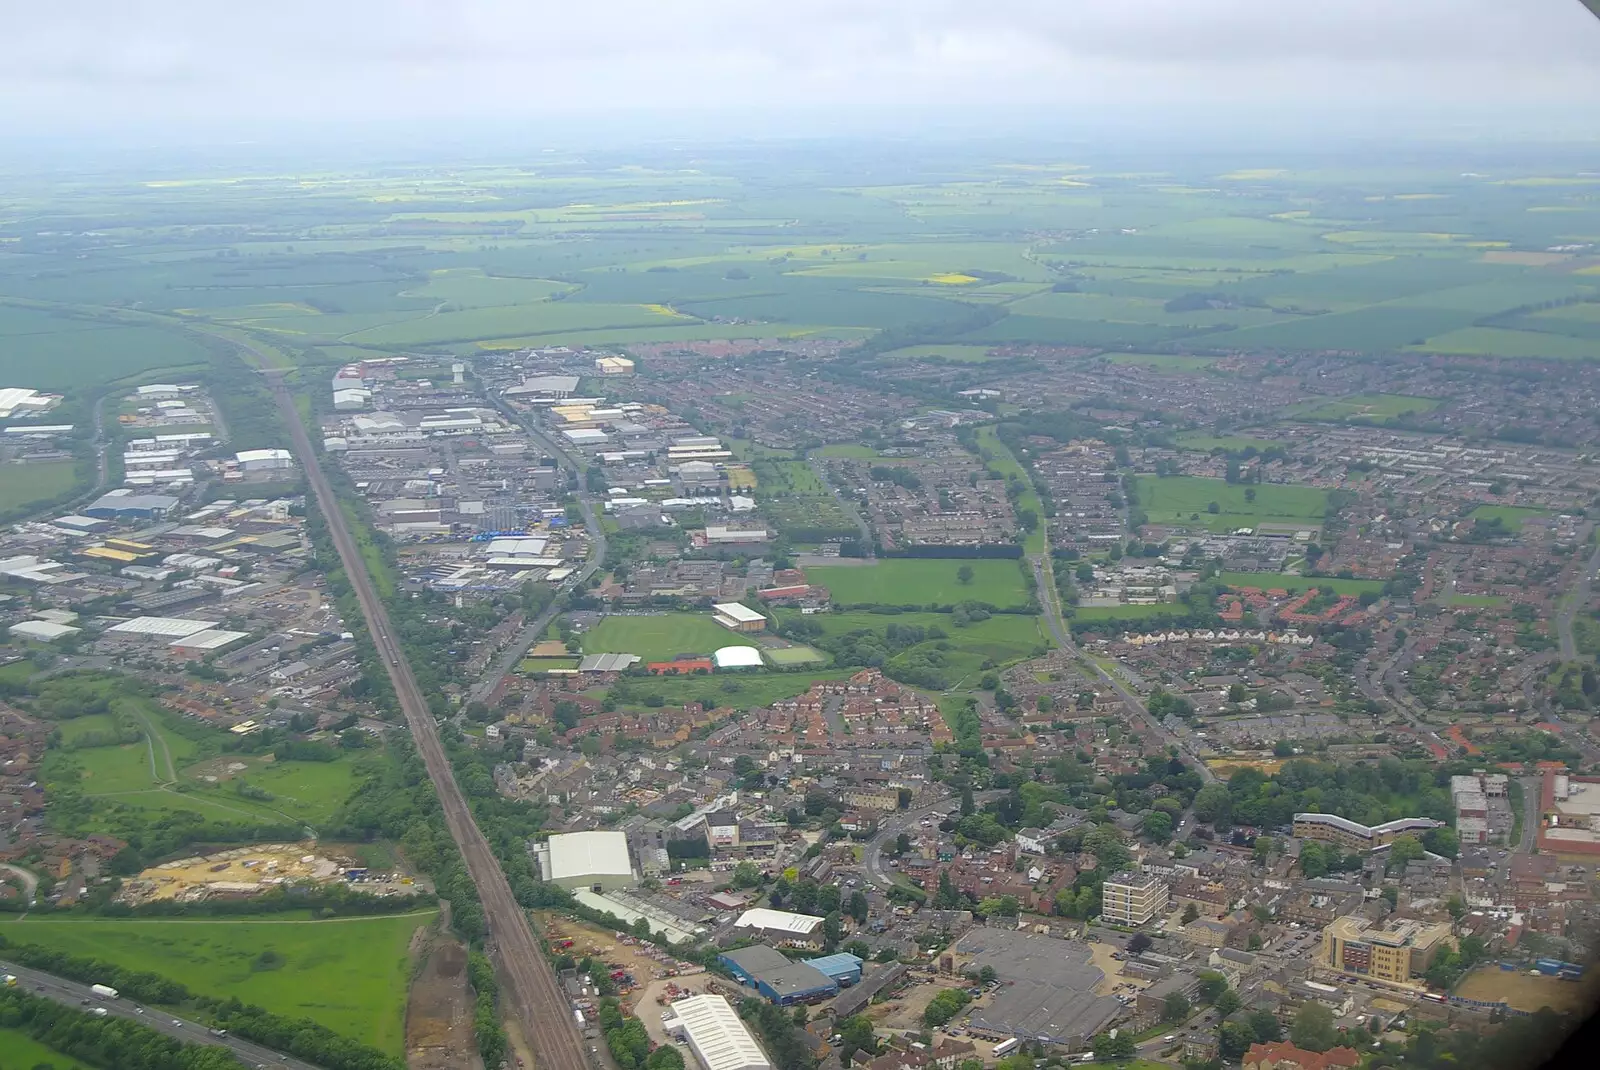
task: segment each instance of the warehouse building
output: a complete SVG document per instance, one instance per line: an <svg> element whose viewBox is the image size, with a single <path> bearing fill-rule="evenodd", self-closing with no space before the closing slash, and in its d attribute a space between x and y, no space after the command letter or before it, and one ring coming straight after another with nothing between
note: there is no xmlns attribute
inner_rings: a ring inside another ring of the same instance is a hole
<svg viewBox="0 0 1600 1070"><path fill-rule="evenodd" d="M138 520L161 519L180 505L180 499L174 496L153 494L138 494L126 489L109 491L86 508L83 513L91 518L118 520Z"/></svg>
<svg viewBox="0 0 1600 1070"><path fill-rule="evenodd" d="M631 888L639 883L633 867L625 833L618 831L589 831L552 835L544 844L535 845L542 879L571 891L585 889L599 894L620 888Z"/></svg>
<svg viewBox="0 0 1600 1070"><path fill-rule="evenodd" d="M821 929L824 919L819 916L800 914L766 908L753 908L744 912L735 923L735 930L738 937L762 939L781 945L804 947L820 947L822 940Z"/></svg>
<svg viewBox="0 0 1600 1070"><path fill-rule="evenodd" d="M754 945L729 951L719 956L719 960L741 983L753 988L772 1003L782 1006L819 1001L836 995L840 986L832 977L809 963L792 961L774 948L763 945Z"/></svg>
<svg viewBox="0 0 1600 1070"><path fill-rule="evenodd" d="M713 618L716 623L732 631L743 633L753 633L763 631L767 624L767 618L760 613L740 603L732 602L712 605Z"/></svg>
<svg viewBox="0 0 1600 1070"><path fill-rule="evenodd" d="M45 620L28 620L12 624L8 630L13 637L36 642L51 642L80 632L79 628L57 622Z"/></svg>
<svg viewBox="0 0 1600 1070"><path fill-rule="evenodd" d="M269 471L291 469L294 465L292 453L285 449L257 449L237 452L235 459L240 469L245 472Z"/></svg>
<svg viewBox="0 0 1600 1070"><path fill-rule="evenodd" d="M860 982L863 968L863 959L855 955L847 953L839 953L806 960L804 964L812 967L830 978L840 987L850 987Z"/></svg>
<svg viewBox="0 0 1600 1070"><path fill-rule="evenodd" d="M724 997L707 993L672 1003L670 1015L662 1024L669 1034L681 1037L687 1042L702 1070L772 1070L771 1064L754 1038Z"/></svg>

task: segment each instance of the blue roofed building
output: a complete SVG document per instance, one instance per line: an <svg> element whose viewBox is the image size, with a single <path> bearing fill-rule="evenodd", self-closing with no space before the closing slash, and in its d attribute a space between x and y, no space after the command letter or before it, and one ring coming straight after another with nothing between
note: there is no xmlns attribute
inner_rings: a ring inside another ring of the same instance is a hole
<svg viewBox="0 0 1600 1070"><path fill-rule="evenodd" d="M830 978L841 987L849 987L859 982L862 976L863 960L858 956L847 953L838 953L831 955L812 959L804 960L804 964L812 967Z"/></svg>
<svg viewBox="0 0 1600 1070"><path fill-rule="evenodd" d="M812 1002L830 998L838 993L840 985L834 978L809 963L792 961L775 949L764 945L755 945L728 951L719 956L719 960L743 984L754 989L771 1002L781 1006Z"/></svg>

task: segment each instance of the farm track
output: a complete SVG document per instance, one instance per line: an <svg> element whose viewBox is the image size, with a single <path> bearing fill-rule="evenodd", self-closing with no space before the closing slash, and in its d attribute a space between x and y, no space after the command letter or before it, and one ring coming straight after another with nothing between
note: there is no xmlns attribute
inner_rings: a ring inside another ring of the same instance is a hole
<svg viewBox="0 0 1600 1070"><path fill-rule="evenodd" d="M490 936L489 950L504 985L505 1008L533 1047L539 1070L586 1070L582 1041L573 1024L554 974L485 837L477 827L442 746L434 720L398 643L394 640L387 614L288 390L279 373L267 376L297 457L316 498L344 568L352 584L378 654L386 668L411 734L441 803L446 823L479 895Z"/></svg>

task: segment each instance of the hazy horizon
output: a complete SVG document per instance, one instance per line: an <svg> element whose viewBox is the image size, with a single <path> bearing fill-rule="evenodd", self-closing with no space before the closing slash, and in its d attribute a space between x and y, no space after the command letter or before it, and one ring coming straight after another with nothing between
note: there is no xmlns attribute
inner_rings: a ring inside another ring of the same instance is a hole
<svg viewBox="0 0 1600 1070"><path fill-rule="evenodd" d="M12 138L89 138L116 144L337 138L340 131L408 126L417 136L445 139L479 128L527 132L530 138L810 137L829 134L1094 136L1107 130L1253 138L1335 136L1586 140L1600 134L1591 101L1600 98L1600 23L1575 0L1529 0L1513 6L1482 0L1340 0L1310 8L1258 0L1075 0L1071 3L1019 0L975 7L944 0L895 0L868 5L822 0L798 15L782 5L693 0L668 6L616 0L548 9L495 0L468 0L454 5L284 2L267 13L168 0L31 9L0 45L0 134Z"/></svg>

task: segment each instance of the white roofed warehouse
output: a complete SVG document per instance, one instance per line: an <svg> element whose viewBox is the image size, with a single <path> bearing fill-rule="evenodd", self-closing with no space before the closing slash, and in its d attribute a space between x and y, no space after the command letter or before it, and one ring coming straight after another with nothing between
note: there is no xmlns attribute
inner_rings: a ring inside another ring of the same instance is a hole
<svg viewBox="0 0 1600 1070"><path fill-rule="evenodd" d="M634 887L639 882L631 860L626 834L619 831L590 831L552 835L546 842L535 847L542 879L571 891L583 889L598 893Z"/></svg>
<svg viewBox="0 0 1600 1070"><path fill-rule="evenodd" d="M676 1001L671 1005L670 1016L662 1022L667 1032L683 1037L688 1043L702 1070L771 1070L771 1063L732 1007L723 996L706 994Z"/></svg>
<svg viewBox="0 0 1600 1070"><path fill-rule="evenodd" d="M734 926L739 937L756 937L772 944L802 947L821 947L823 917L764 908L751 908L740 915Z"/></svg>
<svg viewBox="0 0 1600 1070"><path fill-rule="evenodd" d="M732 602L712 605L713 618L716 623L734 632L760 632L766 628L767 618L762 614L740 603Z"/></svg>

